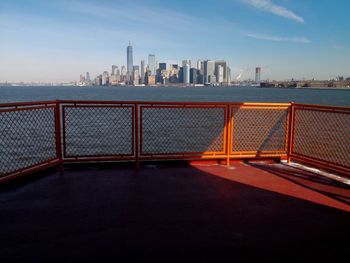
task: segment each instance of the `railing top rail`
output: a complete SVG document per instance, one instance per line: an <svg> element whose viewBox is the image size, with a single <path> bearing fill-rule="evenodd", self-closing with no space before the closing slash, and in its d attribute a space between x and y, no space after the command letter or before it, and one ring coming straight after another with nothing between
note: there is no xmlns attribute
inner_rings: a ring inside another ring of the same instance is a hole
<svg viewBox="0 0 350 263"><path fill-rule="evenodd" d="M149 105L149 104L156 105L226 105L249 106L289 106L292 104L290 103L270 103L248 102L186 102L160 101L109 101L87 100L60 100L57 102L64 104L128 104Z"/></svg>
<svg viewBox="0 0 350 263"><path fill-rule="evenodd" d="M334 106L326 105L310 104L296 103L292 103L293 106L301 108L307 108L322 109L337 110L346 111L350 111L350 107L342 106Z"/></svg>
<svg viewBox="0 0 350 263"><path fill-rule="evenodd" d="M0 107L2 108L17 107L33 106L44 105L51 105L56 103L56 101L35 101L31 102L22 102L4 103L0 103Z"/></svg>
<svg viewBox="0 0 350 263"><path fill-rule="evenodd" d="M66 104L130 104L147 105L151 105L149 104L156 105L226 105L231 104L233 103L223 102L182 102L162 101L108 101L88 100L60 100L59 103Z"/></svg>
<svg viewBox="0 0 350 263"><path fill-rule="evenodd" d="M275 106L288 107L292 105L296 107L312 108L323 109L340 110L345 111L350 111L350 107L345 106L341 106L321 105L315 104L293 103L295 102L287 103L274 103L266 102L268 103L256 102L188 102L160 101L118 101L96 100L51 100L49 101L42 101L22 102L4 103L0 103L0 108L17 107L33 106L44 105L50 105L58 103L63 104L98 104L102 105L109 104L126 104L149 105L193 105L220 105L243 106Z"/></svg>

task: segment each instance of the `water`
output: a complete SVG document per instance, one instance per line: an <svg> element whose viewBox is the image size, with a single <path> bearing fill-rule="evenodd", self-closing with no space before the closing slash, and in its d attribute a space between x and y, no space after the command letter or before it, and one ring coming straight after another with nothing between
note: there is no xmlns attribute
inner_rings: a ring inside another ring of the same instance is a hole
<svg viewBox="0 0 350 263"><path fill-rule="evenodd" d="M0 87L0 103L11 102L34 101L40 101L61 99L78 100L107 100L130 101L177 101L181 102L188 101L196 102L200 101L205 102L211 101L216 102L291 102L341 106L350 106L350 90L310 89L294 89L272 88L242 87L198 87L194 88L170 87Z"/></svg>

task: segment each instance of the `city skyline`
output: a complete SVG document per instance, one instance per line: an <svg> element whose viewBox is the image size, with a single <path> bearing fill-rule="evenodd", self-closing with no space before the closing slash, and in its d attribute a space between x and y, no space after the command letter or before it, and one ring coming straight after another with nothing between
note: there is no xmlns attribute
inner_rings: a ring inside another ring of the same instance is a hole
<svg viewBox="0 0 350 263"><path fill-rule="evenodd" d="M168 85L195 86L202 86L206 85L219 86L228 86L231 82L231 69L225 60L199 60L195 63L188 59L182 60L182 64L161 62L156 60L156 54L148 54L148 62L145 66L145 61L141 59L140 64L134 63L133 54L133 47L130 41L126 49L126 55L127 65L111 65L111 72L105 71L101 74L96 75L96 77L92 79L90 77L90 72L86 72L86 74L80 74L79 82L74 83L79 86L88 86L92 85L99 86L134 85L132 86L159 85Z"/></svg>
<svg viewBox="0 0 350 263"><path fill-rule="evenodd" d="M18 1L3 0L0 4L0 28L2 39L0 46L0 82L33 81L47 81L58 82L72 81L83 72L88 71L94 76L110 69L110 65L127 65L125 47L130 41L135 50L134 64L139 65L141 60L148 61L148 54L155 54L158 62L180 63L183 58L193 61L211 59L225 59L231 67L233 79L240 74L242 79L255 79L255 67L259 66L263 68L263 78L280 80L289 79L329 79L340 75L349 76L350 60L350 37L346 30L350 24L347 18L348 1L337 1L337 5L328 1L247 0L234 0L217 2L209 0L203 1L192 1L191 8L183 1L96 1L44 1L40 0ZM211 6L210 11L205 6Z"/></svg>

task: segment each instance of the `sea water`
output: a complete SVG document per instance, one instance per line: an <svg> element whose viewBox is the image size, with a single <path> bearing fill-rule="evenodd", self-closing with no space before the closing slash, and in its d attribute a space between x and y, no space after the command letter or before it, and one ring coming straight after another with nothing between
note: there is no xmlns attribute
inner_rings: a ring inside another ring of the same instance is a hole
<svg viewBox="0 0 350 263"><path fill-rule="evenodd" d="M0 87L0 103L11 102L37 101L56 100L105 100L128 101L152 101L205 102L289 102L342 106L350 106L350 89L312 89L308 88L304 89L270 88L248 87L190 87L186 88L180 87L135 87L131 86L119 87L115 86L105 87L73 87L47 86L31 87Z"/></svg>

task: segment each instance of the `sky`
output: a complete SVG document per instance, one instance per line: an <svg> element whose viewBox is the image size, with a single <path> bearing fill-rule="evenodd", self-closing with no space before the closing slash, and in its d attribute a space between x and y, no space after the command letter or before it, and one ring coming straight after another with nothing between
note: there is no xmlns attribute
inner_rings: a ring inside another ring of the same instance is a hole
<svg viewBox="0 0 350 263"><path fill-rule="evenodd" d="M262 79L276 80L295 79L329 79L338 76L350 77L350 18L348 14L350 7L350 1L346 0L173 0L122 0L0 0L0 81L19 82L66 82L79 80L79 75L88 71L93 77L106 70L110 72L112 64L120 66L126 64L126 48L130 40L134 51L134 64L140 64L141 58L147 62L148 54L155 54L158 62L179 63L185 59L190 59L194 62L200 59L223 59L227 61L232 70L233 79L240 75L242 79L254 78L255 66L262 67Z"/></svg>

